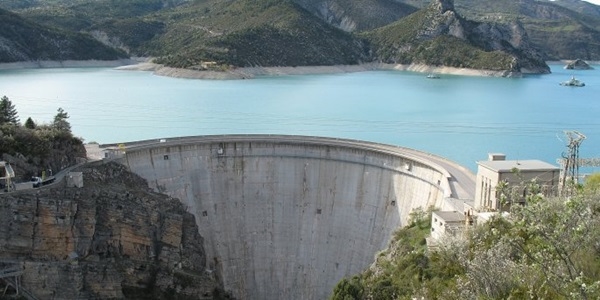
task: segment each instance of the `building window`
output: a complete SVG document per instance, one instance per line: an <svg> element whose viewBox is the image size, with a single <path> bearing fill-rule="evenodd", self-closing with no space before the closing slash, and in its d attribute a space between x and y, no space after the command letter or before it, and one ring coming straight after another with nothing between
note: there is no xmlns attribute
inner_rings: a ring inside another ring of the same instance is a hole
<svg viewBox="0 0 600 300"><path fill-rule="evenodd" d="M317 209L316 212L317 214L321 214L322 210L321 209Z"/></svg>
<svg viewBox="0 0 600 300"><path fill-rule="evenodd" d="M169 160L169 155L164 155L163 158L165 160Z"/></svg>

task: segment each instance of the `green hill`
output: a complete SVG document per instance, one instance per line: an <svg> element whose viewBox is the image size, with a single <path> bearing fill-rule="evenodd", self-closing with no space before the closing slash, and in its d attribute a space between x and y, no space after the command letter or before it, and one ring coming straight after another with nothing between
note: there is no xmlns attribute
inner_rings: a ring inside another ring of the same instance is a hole
<svg viewBox="0 0 600 300"><path fill-rule="evenodd" d="M422 212L413 213L414 222L396 233L386 250L378 254L373 265L363 272L352 277L341 280L332 292L331 300L356 299L535 299L600 299L600 239L599 196L597 187L589 188L585 186L578 195L567 198L544 198L534 193L529 194L526 206L514 206L506 217L498 217L453 235L448 232L429 249L425 239L431 231L431 219Z"/></svg>
<svg viewBox="0 0 600 300"><path fill-rule="evenodd" d="M76 33L44 27L22 18L15 14L5 10L0 9L0 42L0 62L9 62L39 60L88 60L92 59L105 60L112 60L126 57L125 53L105 46L87 34L80 33Z"/></svg>
<svg viewBox="0 0 600 300"><path fill-rule="evenodd" d="M351 64L369 61L400 62L420 62L429 64L494 69L540 71L540 58L547 60L581 58L591 60L600 59L600 18L592 12L597 6L572 0L545 1L481 0L456 0L456 21L465 35L445 34L413 44L399 45L412 34L416 20L428 15L416 9L429 7L431 0L383 0L371 1L347 0L255 0L220 1L214 0L132 0L128 1L110 0L32 0L24 1L9 0L0 2L0 7L9 8L25 18L46 26L60 28L67 32L81 32L92 36L106 45L119 49L133 56L158 57L158 62L177 67L203 69L209 66L220 69L232 66L285 66Z"/></svg>
<svg viewBox="0 0 600 300"><path fill-rule="evenodd" d="M530 39L532 47L539 49L545 60L574 59L579 58L589 60L600 60L600 7L584 1L569 0L547 1L525 1L503 0L489 1L467 0L456 0L456 9L466 17L473 20L501 22L507 24L517 20L523 25Z"/></svg>
<svg viewBox="0 0 600 300"><path fill-rule="evenodd" d="M364 44L350 34L330 26L290 1L253 0L240 0L231 2L218 2L210 1L181 6L162 13L161 17L166 27L164 33L151 41L146 48L151 55L159 58L159 62L178 67L193 67L204 61L215 61L222 65L247 66L288 66L311 65L355 64L368 59L367 50Z"/></svg>
<svg viewBox="0 0 600 300"><path fill-rule="evenodd" d="M526 35L517 22L510 27L495 23L488 23L468 21L454 11L452 1L434 1L431 5L409 16L387 26L365 33L364 37L370 40L378 58L386 63L419 64L502 71L520 72L549 73L549 68L541 58L526 42Z"/></svg>

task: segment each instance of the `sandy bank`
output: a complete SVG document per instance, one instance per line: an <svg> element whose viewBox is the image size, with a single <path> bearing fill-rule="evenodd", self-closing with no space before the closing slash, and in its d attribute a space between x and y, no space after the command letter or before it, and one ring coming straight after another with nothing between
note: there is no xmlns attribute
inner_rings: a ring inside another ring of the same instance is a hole
<svg viewBox="0 0 600 300"><path fill-rule="evenodd" d="M358 72L378 70L388 70L409 71L425 73L447 74L471 76L488 76L495 77L518 76L521 74L514 74L504 71L496 71L446 67L439 67L415 64L410 65L371 63L356 65L314 66L286 67L255 67L237 68L225 71L200 71L194 70L173 68L147 62L137 64L119 67L117 69L122 70L151 71L158 75L179 78L202 79L247 79L259 76L300 75L332 74Z"/></svg>
<svg viewBox="0 0 600 300"><path fill-rule="evenodd" d="M28 61L8 63L0 63L0 70L20 69L43 68L62 68L85 67L115 67L134 64L138 62L134 59L122 59L118 60L112 60L108 61L100 60L77 60L55 61Z"/></svg>
<svg viewBox="0 0 600 300"><path fill-rule="evenodd" d="M440 67L416 64L407 65L395 64L370 63L355 65L315 66L283 67L253 67L235 68L225 71L202 71L167 67L149 62L145 59L139 58L134 58L109 61L93 60L78 61L74 60L60 61L36 61L5 63L0 63L0 70L36 68L61 68L84 67L113 67L119 70L150 71L157 75L178 78L201 79L215 79L219 80L230 79L248 79L261 76L302 75L333 74L383 70L414 71L414 72L473 76L488 76L497 77L516 76L507 72L446 67Z"/></svg>

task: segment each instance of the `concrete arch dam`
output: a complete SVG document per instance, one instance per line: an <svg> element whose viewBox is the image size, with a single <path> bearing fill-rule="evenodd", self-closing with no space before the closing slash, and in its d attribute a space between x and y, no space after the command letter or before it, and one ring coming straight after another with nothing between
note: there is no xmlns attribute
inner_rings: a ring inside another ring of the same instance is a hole
<svg viewBox="0 0 600 300"><path fill-rule="evenodd" d="M326 299L337 282L343 278L362 271L372 263L377 252L385 248L394 230L405 225L412 209L419 207L440 206L445 196L450 196L449 175L446 170L409 149L352 140L295 136L251 135L227 135L180 138L128 145L123 161L132 171L147 179L150 187L181 200L195 216L209 259L207 268L214 271L226 289L239 299Z"/></svg>

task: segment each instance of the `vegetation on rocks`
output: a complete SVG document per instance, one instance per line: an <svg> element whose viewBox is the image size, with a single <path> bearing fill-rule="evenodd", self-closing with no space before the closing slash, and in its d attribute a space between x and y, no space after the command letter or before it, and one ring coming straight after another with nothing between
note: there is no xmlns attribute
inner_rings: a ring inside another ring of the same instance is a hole
<svg viewBox="0 0 600 300"><path fill-rule="evenodd" d="M435 2L417 12L394 23L363 34L372 44L377 57L383 62L408 64L412 63L474 69L499 70L518 72L528 69L541 73L548 73L549 69L541 57L530 47L525 43L517 43L512 41L522 41L525 37L525 33L518 29L519 24L513 24L514 29L509 26L468 21L453 10L452 1Z"/></svg>
<svg viewBox="0 0 600 300"><path fill-rule="evenodd" d="M582 1L442 0L380 0L376 1L302 0L241 0L237 1L143 0L122 1L110 0L77 0L21 1L9 0L0 2L0 7L11 10L21 17L0 9L1 24L6 30L1 34L0 61L113 59L128 56L154 57L158 63L173 67L201 70L224 70L234 67L259 66L300 66L348 64L376 61L391 63L412 63L494 70L545 72L544 60L575 59L600 60L600 8ZM454 17L439 11L432 15L431 4L453 6L456 2ZM437 31L440 24L449 26L451 32ZM423 33L433 34L426 40L421 39Z"/></svg>
<svg viewBox="0 0 600 300"><path fill-rule="evenodd" d="M519 20L527 32L532 46L541 52L545 60L574 59L598 60L600 56L600 47L598 42L600 37L600 12L599 7L585 1L573 1L569 0L553 1L522 1L502 0L490 1L468 0L456 0L456 7L459 12L469 19L481 21L492 21L500 23L508 23Z"/></svg>
<svg viewBox="0 0 600 300"><path fill-rule="evenodd" d="M76 164L78 158L86 158L83 141L79 138L73 136L68 119L68 115L63 109L59 108L53 122L49 124L37 124L29 117L23 126L19 121L17 109L5 95L0 102L0 159L12 164L18 177L22 180L28 180L32 176L41 176L41 172L48 169L58 171L66 167Z"/></svg>
<svg viewBox="0 0 600 300"><path fill-rule="evenodd" d="M397 232L388 249L379 255L371 268L351 278L344 279L335 287L331 299L528 299L600 299L600 196L596 184L589 182L576 195L569 197L544 198L537 193L535 182L528 185L530 193L527 197L527 205L512 205L509 216L499 216L484 224L473 228L457 238L447 238L436 248L427 251L424 238L429 232L430 219L418 219L409 226Z"/></svg>
<svg viewBox="0 0 600 300"><path fill-rule="evenodd" d="M416 43L411 37L415 33L429 30L431 18L419 8L429 5L431 1L401 1L383 0L374 2L354 1L319 1L297 0L276 1L268 0L213 1L158 0L146 1L83 0L73 1L56 0L52 1L29 1L25 4L12 1L0 4L17 12L22 16L45 25L88 34L105 44L126 51L129 55L155 57L158 63L173 67L201 70L224 70L234 67L263 66L299 66L356 64L373 61L393 63L414 63L494 70L518 71L522 68L546 73L542 60L533 60L528 49L523 51L517 47L489 47L494 45L511 43L494 37L489 41L480 41L489 38L489 32L483 32L473 38L472 34L463 37L441 32L427 40ZM467 22L459 18L462 27ZM520 36L514 40L527 40ZM446 49L446 42L452 47ZM448 0L434 2L453 2ZM498 26L492 25L494 31Z"/></svg>
<svg viewBox="0 0 600 300"><path fill-rule="evenodd" d="M105 60L113 60L126 57L124 53L104 45L92 37L88 34L72 32L44 27L8 11L0 9L0 27L3 29L0 33L0 62L34 61L37 60L88 60L92 59Z"/></svg>
<svg viewBox="0 0 600 300"><path fill-rule="evenodd" d="M347 64L357 64L368 59L367 48L362 42L351 35L333 27L313 16L298 6L288 1L251 1L243 0L215 5L208 3L200 3L176 10L169 14L170 18L165 33L147 46L150 52L159 58L157 62L177 67L188 67L197 68L204 62L216 62L220 65L241 67L250 66L297 66Z"/></svg>
<svg viewBox="0 0 600 300"><path fill-rule="evenodd" d="M194 218L177 199L153 192L142 178L128 171L126 167L115 163L98 163L86 165L75 170L83 175L84 187L77 188L59 184L46 188L6 194L0 197L0 250L0 260L17 262L23 269L20 284L39 299L229 299L230 295L222 290L214 275L206 269L207 258L203 246L203 238L199 235Z"/></svg>

